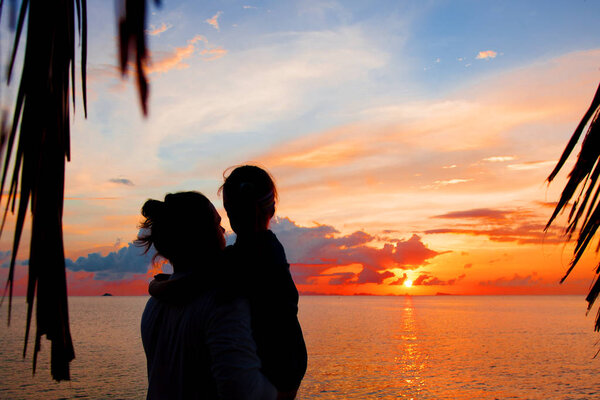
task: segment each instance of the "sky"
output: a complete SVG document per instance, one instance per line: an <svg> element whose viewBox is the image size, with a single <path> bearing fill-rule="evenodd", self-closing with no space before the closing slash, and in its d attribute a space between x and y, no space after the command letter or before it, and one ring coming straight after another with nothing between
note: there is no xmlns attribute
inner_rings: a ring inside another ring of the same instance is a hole
<svg viewBox="0 0 600 400"><path fill-rule="evenodd" d="M276 216L271 226L285 247L293 278L302 294L430 295L435 294L584 294L590 285L597 256L587 255L562 286L557 283L567 270L572 247L561 237L564 218L547 231L543 229L564 184L567 168L551 186L544 182L590 102L600 79L600 3L589 1L391 1L207 2L164 0L161 8L150 6L147 35L151 54L149 116L142 115L133 78L122 79L117 69L115 11L113 2L88 0L88 116L84 118L78 82L78 102L72 121L72 159L67 166L64 225L69 295L146 294L148 280L165 266L134 246L143 201L177 191L197 190L209 197L223 217L230 241L234 240L217 192L227 168L244 163L260 164L274 175L279 193ZM16 294L24 293L28 247L24 239L18 257ZM0 240L0 279L6 278L11 234L10 227ZM0 49L4 58L8 48L5 34ZM14 84L4 96L15 92Z"/></svg>

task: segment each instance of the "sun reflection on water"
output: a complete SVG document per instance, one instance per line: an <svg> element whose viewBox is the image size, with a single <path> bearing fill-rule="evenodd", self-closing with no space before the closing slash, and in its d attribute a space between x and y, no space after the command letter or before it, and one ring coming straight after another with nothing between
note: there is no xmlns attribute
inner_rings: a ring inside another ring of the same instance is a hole
<svg viewBox="0 0 600 400"><path fill-rule="evenodd" d="M394 358L398 369L399 378L404 382L402 393L402 398L420 398L426 384L422 371L426 368L427 356L423 351L421 342L419 340L415 309L413 305L413 300L411 296L404 297L404 306L400 315L400 320L398 333L394 336L397 340L396 350L398 355Z"/></svg>

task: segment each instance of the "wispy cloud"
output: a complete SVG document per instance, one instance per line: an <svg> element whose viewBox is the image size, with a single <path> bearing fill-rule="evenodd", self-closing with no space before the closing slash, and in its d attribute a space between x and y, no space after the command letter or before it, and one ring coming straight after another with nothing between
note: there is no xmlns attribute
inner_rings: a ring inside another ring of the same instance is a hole
<svg viewBox="0 0 600 400"><path fill-rule="evenodd" d="M202 55L207 57L203 58L207 61L212 61L220 58L227 54L227 50L220 46L219 47L208 49L204 49L199 53Z"/></svg>
<svg viewBox="0 0 600 400"><path fill-rule="evenodd" d="M510 242L521 244L557 244L564 243L564 238L560 229L552 227L544 233L546 216L540 217L530 210L522 209L507 210L487 209L483 208L451 212L433 217L448 219L459 220L463 221L453 223L453 226L426 230L425 234L455 234L487 237L492 241L505 243Z"/></svg>
<svg viewBox="0 0 600 400"><path fill-rule="evenodd" d="M187 46L177 47L170 53L155 53L156 58L148 68L148 73L165 73L173 69L184 69L190 66L183 61L193 56L198 49L198 44L202 44L206 47L198 52L207 61L212 61L222 57L227 54L227 50L221 47L210 47L207 38L202 35L198 35L187 41Z"/></svg>
<svg viewBox="0 0 600 400"><path fill-rule="evenodd" d="M491 156L493 157L488 157L483 159L483 161L492 162L502 162L511 161L516 159L516 157L512 156Z"/></svg>
<svg viewBox="0 0 600 400"><path fill-rule="evenodd" d="M153 25L150 26L150 29L146 30L146 33L152 36L157 36L166 31L172 27L172 25L167 25L167 24L163 22L159 27L157 27Z"/></svg>
<svg viewBox="0 0 600 400"><path fill-rule="evenodd" d="M425 185L421 187L424 189L433 189L450 185L455 185L468 182L475 180L470 178L469 179L459 178L452 178L454 179L444 180L437 180L432 183L434 184Z"/></svg>
<svg viewBox="0 0 600 400"><path fill-rule="evenodd" d="M543 168L548 169L556 164L558 162L555 160L551 160L547 161L532 161L515 164L508 165L508 168L512 170L522 171L525 170L533 170Z"/></svg>
<svg viewBox="0 0 600 400"><path fill-rule="evenodd" d="M109 180L110 182L127 186L134 186L134 184L131 180L124 178L113 178Z"/></svg>
<svg viewBox="0 0 600 400"><path fill-rule="evenodd" d="M266 141L276 137L279 142L288 134L263 129L278 121L288 121L328 101L329 95L320 96L315 93L331 93L332 89L352 92L353 86L346 83L363 76L369 71L382 67L385 63L385 54L370 41L366 34L359 29L344 29L320 32L286 33L282 41L237 52L220 59L218 67L204 66L202 71L206 79L198 79L193 69L169 78L185 86L186 90L177 92L177 101L169 103L166 108L172 116L166 131L177 132L180 137L185 135L188 142L196 139L199 130L207 133L218 132L245 132L257 130ZM216 49L199 56L211 59L223 55L225 50L211 44L202 46L198 43L195 50L198 54L203 49ZM165 85L162 93L171 92L172 85Z"/></svg>
<svg viewBox="0 0 600 400"><path fill-rule="evenodd" d="M210 18L205 20L205 22L209 24L215 28L216 30L220 30L219 25L218 19L223 13L222 11L218 11L214 16Z"/></svg>
<svg viewBox="0 0 600 400"><path fill-rule="evenodd" d="M491 50L487 50L485 51L481 51L477 54L476 59L483 59L487 60L492 59L496 57L498 53L495 51Z"/></svg>
<svg viewBox="0 0 600 400"><path fill-rule="evenodd" d="M434 184L437 185L442 186L451 185L468 182L474 180L472 179L468 179L456 178L454 179L447 180L435 181Z"/></svg>
<svg viewBox="0 0 600 400"><path fill-rule="evenodd" d="M384 221L402 219L402 211L392 212L392 206L426 220L425 210L411 204L427 204L440 215L468 199L480 201L481 207L497 207L509 200L531 201L543 199L539 184L545 179L543 164L527 163L528 159L548 160L547 154L560 154L567 139L562 127L576 124L591 95L582 82L592 88L597 84L596 72L589 69L589 64L600 60L600 50L572 54L505 74L466 90L461 95L435 101L389 102L369 107L354 115L357 121L333 127L284 142L260 157L259 161L272 168L290 194L287 206L303 221L310 220L310 206L317 197L321 208L331 210L330 218L369 220L362 210L369 204L380 204L386 217L372 217L384 229L395 229ZM532 130L535 125L550 131L541 146L537 135L521 135L517 142L514 135L523 130ZM523 168L541 167L529 174L524 174L508 164ZM433 197L423 189L437 190L444 195ZM412 222L426 229L425 223ZM456 168L442 168L450 165L461 165ZM555 121L549 129L547 121ZM516 91L524 95L515 98Z"/></svg>
<svg viewBox="0 0 600 400"><path fill-rule="evenodd" d="M514 215L516 211L512 210L503 210L484 208L478 209L473 209L461 211L455 211L439 215L434 216L433 218L460 219L465 219L463 218L472 219L499 220L505 220L508 215Z"/></svg>

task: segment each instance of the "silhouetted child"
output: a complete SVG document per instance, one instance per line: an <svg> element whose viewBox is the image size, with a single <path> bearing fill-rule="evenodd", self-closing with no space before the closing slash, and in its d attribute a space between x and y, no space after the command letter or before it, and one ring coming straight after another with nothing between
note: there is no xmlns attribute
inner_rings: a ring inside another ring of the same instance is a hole
<svg viewBox="0 0 600 400"><path fill-rule="evenodd" d="M231 266L233 276L237 277L237 290L250 300L252 332L257 345L257 352L262 363L262 371L280 392L286 393L293 399L307 368L307 352L301 328L297 317L298 309L298 292L290 274L289 267L283 247L273 232L267 228L275 212L276 190L272 177L264 170L256 166L246 165L235 168L227 177L221 189L225 208L232 228L237 235L235 243L225 249L226 263Z"/></svg>
<svg viewBox="0 0 600 400"><path fill-rule="evenodd" d="M268 229L270 221L274 215L277 192L271 176L260 167L245 165L234 169L221 187L224 204L232 228L237 235L235 243L225 249L225 261L228 271L227 276L222 276L223 294L247 297L250 305L252 333L257 346L257 352L262 364L261 371L278 390L280 399L294 399L307 367L307 352L301 328L297 317L298 309L298 292L291 276L283 247L273 232ZM194 290L192 286L174 279L163 281L168 276L160 273L150 285L150 294L159 298L170 298L172 302L186 297ZM197 276L197 283L201 284L202 276Z"/></svg>

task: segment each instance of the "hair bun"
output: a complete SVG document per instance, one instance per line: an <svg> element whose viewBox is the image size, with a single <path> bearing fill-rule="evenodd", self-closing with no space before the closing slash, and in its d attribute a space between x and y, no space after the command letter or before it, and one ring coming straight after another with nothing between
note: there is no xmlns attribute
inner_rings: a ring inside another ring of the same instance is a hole
<svg viewBox="0 0 600 400"><path fill-rule="evenodd" d="M148 199L144 204L142 208L142 214L146 219L154 220L159 219L163 214L164 216L166 206L164 202L152 199Z"/></svg>

